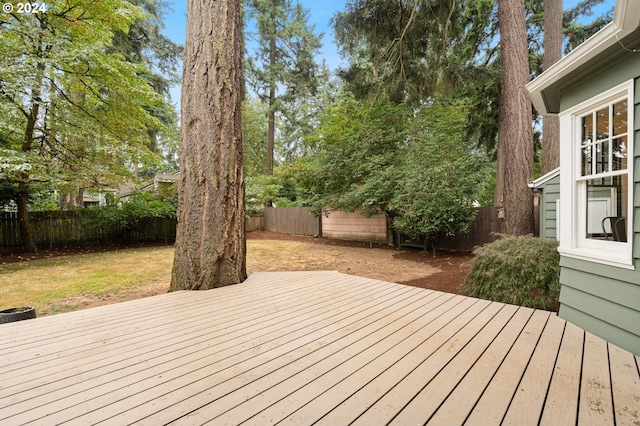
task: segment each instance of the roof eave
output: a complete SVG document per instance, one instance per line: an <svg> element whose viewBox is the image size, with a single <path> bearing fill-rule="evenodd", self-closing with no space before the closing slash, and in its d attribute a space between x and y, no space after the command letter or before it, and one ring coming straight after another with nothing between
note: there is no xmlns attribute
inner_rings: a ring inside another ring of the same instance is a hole
<svg viewBox="0 0 640 426"><path fill-rule="evenodd" d="M544 91L557 81L567 77L578 69L587 64L595 57L638 28L640 21L640 13L631 6L631 0L617 0L613 20L599 31L525 86L537 111L544 115L556 113L551 111L545 98Z"/></svg>

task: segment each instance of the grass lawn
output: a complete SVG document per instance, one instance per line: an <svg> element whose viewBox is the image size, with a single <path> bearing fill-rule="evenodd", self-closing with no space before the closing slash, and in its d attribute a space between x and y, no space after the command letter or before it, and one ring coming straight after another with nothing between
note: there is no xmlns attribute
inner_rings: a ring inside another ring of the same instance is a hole
<svg viewBox="0 0 640 426"><path fill-rule="evenodd" d="M166 285L169 281L173 258L173 247L130 249L98 253L89 253L27 262L0 264L0 309L27 305L36 307L37 316L69 311L94 305L93 299L111 299L115 302L120 300L119 294L133 292L142 292L159 283Z"/></svg>
<svg viewBox="0 0 640 426"><path fill-rule="evenodd" d="M174 253L174 246L161 246L77 254L33 260L23 260L17 263L0 263L0 309L23 306L34 306L38 316L54 314L82 309L164 293L168 292ZM431 255L416 251L395 250L383 247L355 246L345 246L326 240L309 238L305 241L261 239L247 239L247 272L271 271L335 270L345 273L387 281L423 286L437 290L455 292L466 273L466 268L460 267L470 257L443 255L434 260Z"/></svg>

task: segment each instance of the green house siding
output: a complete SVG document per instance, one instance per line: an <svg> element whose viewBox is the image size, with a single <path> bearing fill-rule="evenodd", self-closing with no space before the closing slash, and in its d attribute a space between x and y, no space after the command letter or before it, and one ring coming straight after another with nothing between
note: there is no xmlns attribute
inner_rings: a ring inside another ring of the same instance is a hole
<svg viewBox="0 0 640 426"><path fill-rule="evenodd" d="M545 183L542 189L543 191L540 200L540 236L544 239L556 239L557 235L557 201L560 195L560 179L558 175Z"/></svg>
<svg viewBox="0 0 640 426"><path fill-rule="evenodd" d="M640 77L640 55L630 55L624 60L607 66L594 72L591 78L584 80L580 86L575 86L561 97L562 111L607 89L634 78L634 188L633 247L634 269L619 268L567 257L561 257L561 271L560 316L595 334L640 356Z"/></svg>

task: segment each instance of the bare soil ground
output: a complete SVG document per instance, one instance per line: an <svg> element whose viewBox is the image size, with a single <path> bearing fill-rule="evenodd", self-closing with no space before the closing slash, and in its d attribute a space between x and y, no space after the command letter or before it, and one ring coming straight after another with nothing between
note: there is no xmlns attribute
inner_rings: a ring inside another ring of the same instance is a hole
<svg viewBox="0 0 640 426"><path fill-rule="evenodd" d="M247 267L249 273L257 271L294 270L338 270L339 272L452 293L457 293L468 272L468 262L474 257L469 253L439 251L434 259L431 252L407 248L400 249L381 244L373 244L361 242L281 234L265 231L256 231L247 234L248 246ZM266 252L253 257L253 250ZM278 241L288 241L283 245L278 245ZM253 240L262 241L258 244L252 244ZM293 246L292 241L301 244ZM290 251L285 247L296 248Z"/></svg>
<svg viewBox="0 0 640 426"><path fill-rule="evenodd" d="M280 234L266 231L256 231L247 234L247 270L249 274L259 271L335 270L344 273L452 293L457 293L468 271L468 263L472 258L471 253L455 253L440 251L435 259L430 252L414 249L399 249L379 244ZM170 267L166 266L166 275L140 285L98 295L82 294L59 301L48 311L38 312L38 316L98 306L160 294L168 292L170 277ZM36 254L0 254L0 264L22 262L98 252L110 252L124 247L73 247L41 250ZM173 254L173 250L164 250L167 261L162 265L170 265Z"/></svg>

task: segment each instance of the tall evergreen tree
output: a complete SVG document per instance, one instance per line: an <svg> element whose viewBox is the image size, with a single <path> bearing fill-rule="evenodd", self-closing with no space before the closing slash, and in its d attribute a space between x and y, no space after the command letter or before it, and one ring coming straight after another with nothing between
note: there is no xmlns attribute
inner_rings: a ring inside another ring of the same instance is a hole
<svg viewBox="0 0 640 426"><path fill-rule="evenodd" d="M318 87L319 68L314 58L321 46L321 35L316 34L313 26L308 23L308 11L298 3L293 4L290 0L250 0L247 4L249 18L256 21L258 47L253 55L248 58L249 81L260 98L266 101L268 105L267 173L273 173L277 115L282 116L284 121L294 128L305 129L304 122L306 117L299 115L303 109L299 107L315 95Z"/></svg>
<svg viewBox="0 0 640 426"><path fill-rule="evenodd" d="M468 97L474 101L473 114L479 120L472 124L471 129L484 129L473 133L480 140L492 146L496 130L488 131L487 125L496 114L498 105L485 97L487 83L497 80L496 69L489 66L498 54L490 44L495 37L494 0L479 0L460 2L453 2L449 0L431 0L427 2L412 0L348 0L344 11L336 14L332 20L338 44L344 57L349 61L349 66L338 72L351 92L359 99L374 96L381 96L396 103L411 102L426 102L435 97ZM480 117L487 117L483 123Z"/></svg>
<svg viewBox="0 0 640 426"><path fill-rule="evenodd" d="M178 220L175 255L170 290L189 290L208 289L241 282L246 279L246 259L243 154L241 119L241 106L243 95L242 62L243 50L243 37L240 0L189 0L187 10L187 33L185 49L181 105L180 181L179 185Z"/></svg>
<svg viewBox="0 0 640 426"><path fill-rule="evenodd" d="M534 157L531 102L525 88L530 79L528 50L528 40L526 26L524 0L498 0L498 12L500 28L500 42L502 67L498 151L498 162L503 164L498 172L503 174L502 206L504 210L504 229L506 233L516 235L527 235L533 231L532 197L527 184L533 176L533 161Z"/></svg>
<svg viewBox="0 0 640 426"><path fill-rule="evenodd" d="M545 70L561 59L562 53L562 0L544 0L544 47L543 66ZM544 174L554 169L559 166L559 157L560 131L559 118L556 116L543 116L542 143L542 173Z"/></svg>

